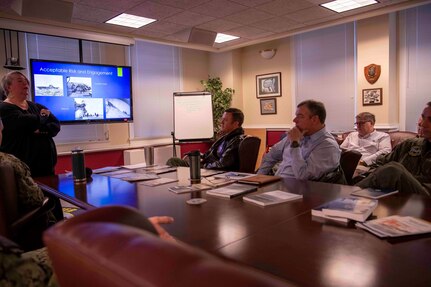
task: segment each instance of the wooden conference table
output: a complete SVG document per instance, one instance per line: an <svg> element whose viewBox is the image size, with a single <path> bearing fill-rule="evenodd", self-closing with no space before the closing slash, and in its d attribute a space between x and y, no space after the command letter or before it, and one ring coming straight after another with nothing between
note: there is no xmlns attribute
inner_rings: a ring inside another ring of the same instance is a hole
<svg viewBox="0 0 431 287"><path fill-rule="evenodd" d="M176 172L160 175L164 177L179 178L179 182L153 187L146 186L100 175L93 175L93 181L76 186L70 176L63 175L37 178L38 184L45 190L84 209L116 204L132 206L140 210L147 216L168 215L175 218L175 222L165 228L175 237L194 246L270 273L299 286L431 286L431 235L417 236L387 240L381 239L363 230L328 222L324 223L313 220L311 214L312 208L336 198L350 194L356 187L289 179L259 188L259 192L280 189L304 195L303 199L265 208L243 202L241 197L229 200L206 196L205 191L198 194L176 194L169 192L167 188L184 182L189 170L180 169ZM396 214L414 216L431 221L431 200L418 195L407 195L398 194L379 200L379 206L372 215L380 217ZM208 202L197 206L187 204L185 200L199 196L206 198Z"/></svg>

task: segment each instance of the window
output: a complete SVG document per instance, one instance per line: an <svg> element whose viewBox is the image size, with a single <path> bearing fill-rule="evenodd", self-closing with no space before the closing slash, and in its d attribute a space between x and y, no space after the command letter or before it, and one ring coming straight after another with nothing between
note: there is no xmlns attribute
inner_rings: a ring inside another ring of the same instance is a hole
<svg viewBox="0 0 431 287"><path fill-rule="evenodd" d="M430 100L429 91L429 80L431 61L431 35L428 28L431 27L431 5L425 5L399 12L400 20L399 31L400 45L399 49L400 69L400 130L417 131L417 125L418 119L426 103Z"/></svg>
<svg viewBox="0 0 431 287"><path fill-rule="evenodd" d="M180 92L179 59L179 48L171 46L163 45L136 40L131 52L132 57L133 75L134 120L133 127L134 139L169 138L173 129L173 92Z"/></svg>
<svg viewBox="0 0 431 287"><path fill-rule="evenodd" d="M324 102L327 113L326 125L328 131L340 131L353 129L352 123L355 115L355 85L356 81L355 74L355 43L354 22L337 26L301 34L294 37L296 76L296 105L305 100L312 99Z"/></svg>

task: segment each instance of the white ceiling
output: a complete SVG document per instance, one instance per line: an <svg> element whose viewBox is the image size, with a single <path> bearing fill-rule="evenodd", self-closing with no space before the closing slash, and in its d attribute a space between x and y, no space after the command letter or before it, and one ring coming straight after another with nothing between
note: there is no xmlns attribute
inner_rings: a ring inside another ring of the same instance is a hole
<svg viewBox="0 0 431 287"><path fill-rule="evenodd" d="M379 0L380 3L348 12L336 13L321 7L317 4L328 2L330 0L64 0L73 3L73 10L71 26L94 31L101 31L113 34L159 41L184 46L199 48L198 46L188 43L189 31L193 27L211 31L239 36L239 39L209 47L200 47L207 50L223 51L280 38L319 27L332 25L387 13L430 2L425 0ZM103 22L121 13L125 13L157 19L154 23L137 29L122 27L104 23ZM0 0L0 18L29 19L20 16L9 7L14 0ZM29 18L36 22L41 19ZM65 22L58 25L64 27Z"/></svg>

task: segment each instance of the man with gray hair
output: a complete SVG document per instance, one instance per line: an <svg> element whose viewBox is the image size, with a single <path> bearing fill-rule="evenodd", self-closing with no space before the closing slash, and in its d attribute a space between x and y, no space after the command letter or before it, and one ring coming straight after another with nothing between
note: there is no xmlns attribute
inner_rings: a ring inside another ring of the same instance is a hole
<svg viewBox="0 0 431 287"><path fill-rule="evenodd" d="M367 112L361 112L356 117L356 121L357 131L349 134L343 142L340 147L347 150L354 150L359 152L363 155L359 163L362 165L368 166L374 163L377 157L391 152L392 149L390 137L387 133L376 131L374 127L375 123L375 118L374 114Z"/></svg>
<svg viewBox="0 0 431 287"><path fill-rule="evenodd" d="M276 164L280 163L275 175L283 177L293 177L297 179L309 180L326 181L330 179L325 177L334 172L338 168L341 152L339 146L332 135L326 129L325 123L326 115L326 110L323 103L313 100L306 100L297 105L295 117L293 120L295 126L287 132L287 136L272 147L272 148L264 157L257 173L260 174L269 174ZM337 178L334 182L340 183ZM342 179L344 182L344 175L342 175Z"/></svg>
<svg viewBox="0 0 431 287"><path fill-rule="evenodd" d="M419 193L431 197L431 102L428 102L421 115L421 119L419 126L422 132L422 137L408 139L397 145L392 152L384 156L378 157L376 161L377 168L369 175L364 179L356 184L358 186L362 188L369 188L367 187L378 188L395 189L405 193Z"/></svg>

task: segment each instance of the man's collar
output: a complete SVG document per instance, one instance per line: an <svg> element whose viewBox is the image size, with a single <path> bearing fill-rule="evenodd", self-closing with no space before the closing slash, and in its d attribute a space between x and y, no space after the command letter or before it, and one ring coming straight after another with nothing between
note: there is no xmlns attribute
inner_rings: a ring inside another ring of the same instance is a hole
<svg viewBox="0 0 431 287"><path fill-rule="evenodd" d="M364 139L362 138L367 138L373 134L376 133L376 129L373 129L373 131L363 136L361 136L358 132L358 137Z"/></svg>
<svg viewBox="0 0 431 287"><path fill-rule="evenodd" d="M306 136L307 137L311 139L312 140L313 140L320 137L320 136L326 132L326 127L324 124L323 127L317 131L310 135Z"/></svg>
<svg viewBox="0 0 431 287"><path fill-rule="evenodd" d="M227 133L225 133L222 135L221 136L221 137L225 137L230 135L233 134L239 133L243 133L243 128L241 127L239 127Z"/></svg>

